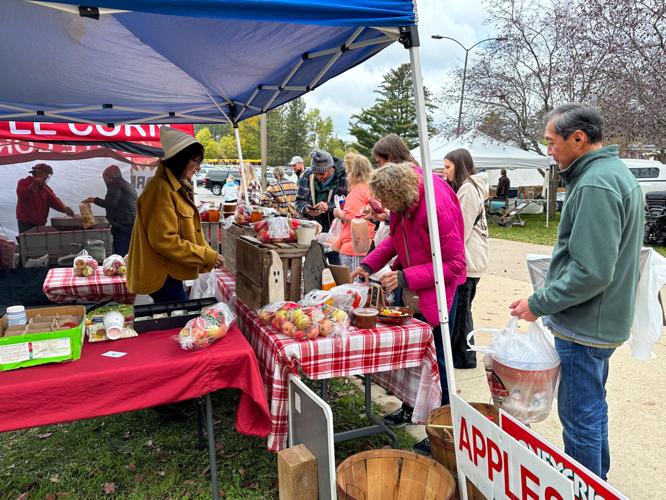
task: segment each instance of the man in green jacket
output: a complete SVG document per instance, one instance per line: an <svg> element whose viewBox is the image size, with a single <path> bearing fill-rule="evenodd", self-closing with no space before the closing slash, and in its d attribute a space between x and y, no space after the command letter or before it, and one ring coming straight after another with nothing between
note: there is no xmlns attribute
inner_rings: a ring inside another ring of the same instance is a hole
<svg viewBox="0 0 666 500"><path fill-rule="evenodd" d="M608 375L610 357L616 348L628 339L634 312L636 288L639 276L639 256L643 238L643 196L637 181L618 156L618 146L602 146L602 121L597 109L581 104L566 104L546 115L546 136L549 154L555 159L568 190L561 216L557 240L544 286L527 299L517 300L510 305L512 315L532 322L542 316L555 337L555 346L561 359L562 376L558 394L558 413L562 423L565 452L605 480L610 464L608 437L608 417L605 386Z"/></svg>

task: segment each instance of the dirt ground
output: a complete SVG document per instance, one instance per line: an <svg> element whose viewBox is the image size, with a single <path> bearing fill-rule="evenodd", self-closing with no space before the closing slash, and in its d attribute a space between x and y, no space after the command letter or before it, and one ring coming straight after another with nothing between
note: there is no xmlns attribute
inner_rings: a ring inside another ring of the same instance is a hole
<svg viewBox="0 0 666 500"><path fill-rule="evenodd" d="M609 410L609 434L611 453L611 467L608 482L631 499L649 499L666 497L664 482L666 466L661 452L666 444L666 432L661 419L666 413L666 385L661 377L666 375L666 338L662 337L654 350L657 357L647 362L633 360L627 346L620 347L611 358L610 373L607 385ZM528 296L532 290L526 265L527 253L551 254L551 247L503 240L491 240L491 262L489 270L480 280L473 308L475 327L502 328L509 320L508 304L514 299ZM477 368L472 370L456 370L456 382L459 393L467 401L489 402L490 396L480 355ZM549 418L531 426L542 436L562 450L561 428L555 404ZM378 387L375 398L389 413L401 404L395 397L387 395ZM409 426L410 431L418 437L425 437L424 426ZM477 344L488 344L490 336L479 335Z"/></svg>

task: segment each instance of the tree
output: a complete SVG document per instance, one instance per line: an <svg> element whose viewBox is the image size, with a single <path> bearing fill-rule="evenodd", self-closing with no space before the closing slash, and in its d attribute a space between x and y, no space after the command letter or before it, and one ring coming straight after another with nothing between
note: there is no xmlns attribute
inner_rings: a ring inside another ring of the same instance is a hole
<svg viewBox="0 0 666 500"><path fill-rule="evenodd" d="M308 132L308 124L306 118L306 105L303 99L299 98L291 101L283 106L283 147L290 159L293 155L298 155L303 157L307 157L310 150L307 140Z"/></svg>
<svg viewBox="0 0 666 500"><path fill-rule="evenodd" d="M331 117L323 118L319 109L314 108L306 113L306 118L308 133L307 139L309 149L322 149L328 152L332 155L341 158L344 156L345 150L344 142L333 134L333 121Z"/></svg>
<svg viewBox="0 0 666 500"><path fill-rule="evenodd" d="M390 133L396 133L404 140L411 149L418 145L418 131L416 120L415 102L413 95L413 83L409 64L403 64L384 75L383 80L375 92L377 96L375 102L370 108L362 109L360 113L352 116L348 132L356 138L355 149L370 158L373 145L381 138ZM429 134L433 135L437 131L432 125L431 113L436 107L432 101L431 93L424 87Z"/></svg>

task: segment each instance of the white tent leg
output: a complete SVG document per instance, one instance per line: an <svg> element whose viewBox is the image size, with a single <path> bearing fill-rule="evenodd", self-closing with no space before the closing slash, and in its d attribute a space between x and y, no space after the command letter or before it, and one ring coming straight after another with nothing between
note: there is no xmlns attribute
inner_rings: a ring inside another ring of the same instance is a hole
<svg viewBox="0 0 666 500"><path fill-rule="evenodd" d="M546 195L546 228L550 227L549 226L549 217L550 199L550 195L551 173L551 169L550 164L547 171Z"/></svg>
<svg viewBox="0 0 666 500"><path fill-rule="evenodd" d="M265 191L268 183L267 180L267 114L263 112L260 116L260 145L262 168L262 186Z"/></svg>
<svg viewBox="0 0 666 500"><path fill-rule="evenodd" d="M245 177L244 164L241 145L239 132L237 124L234 124L234 132L236 141L238 157L239 158L241 177L241 186L243 190L245 198L245 204L250 205L247 184L247 180Z"/></svg>
<svg viewBox="0 0 666 500"><path fill-rule="evenodd" d="M412 46L409 50L414 89L417 122L424 180L428 218L429 232L434 270L440 327L445 358L445 365L449 394L457 394L456 388L448 321L448 311L446 305L446 294L440 244L438 223L429 145L426 111L420 60L419 46ZM466 478L459 464L458 472L460 496L461 500L467 500ZM454 413L454 409L451 405L451 413L453 421L454 441L459 432Z"/></svg>

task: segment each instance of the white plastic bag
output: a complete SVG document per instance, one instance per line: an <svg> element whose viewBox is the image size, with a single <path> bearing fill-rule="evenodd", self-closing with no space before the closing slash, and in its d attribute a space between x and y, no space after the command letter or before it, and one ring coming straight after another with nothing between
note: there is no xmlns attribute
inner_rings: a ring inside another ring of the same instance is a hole
<svg viewBox="0 0 666 500"><path fill-rule="evenodd" d="M635 309L629 342L632 357L641 361L645 361L655 357L652 351L654 346L660 339L664 322L662 305L659 299L659 292L666 282L666 259L652 249L645 251L641 252L640 277L637 288Z"/></svg>
<svg viewBox="0 0 666 500"><path fill-rule="evenodd" d="M494 405L506 411L524 423L533 423L542 421L549 415L559 382L560 374L560 361L559 356L552 343L552 338L539 320L530 323L528 334L519 333L517 329L518 318L512 318L503 330L485 329L478 329L471 332L466 339L471 350L484 353L484 363L488 382ZM488 332L494 334L491 344L486 347L469 344L472 337L481 332Z"/></svg>
<svg viewBox="0 0 666 500"><path fill-rule="evenodd" d="M276 217L268 220L268 234L271 239L293 239L293 230L289 224L289 220L285 217Z"/></svg>
<svg viewBox="0 0 666 500"><path fill-rule="evenodd" d="M376 248L389 236L389 226L388 222L381 221L379 225L378 229L376 230L375 235L373 240Z"/></svg>
<svg viewBox="0 0 666 500"><path fill-rule="evenodd" d="M103 272L105 276L126 275L126 264L125 260L121 255L113 254L106 258L103 262Z"/></svg>
<svg viewBox="0 0 666 500"><path fill-rule="evenodd" d="M89 277L93 275L98 268L98 264L96 260L90 256L86 250L82 250L74 259L73 264L74 272L76 276L83 277Z"/></svg>
<svg viewBox="0 0 666 500"><path fill-rule="evenodd" d="M201 273L193 283L190 292L189 299L198 299L211 297L215 297L219 301L224 300L217 284L217 277L215 271L212 271L207 273Z"/></svg>
<svg viewBox="0 0 666 500"><path fill-rule="evenodd" d="M188 321L184 328L180 331L178 336L173 337L180 345L182 349L189 350L200 350L208 347L214 342L225 336L231 323L236 317L231 310L228 305L222 302L203 308L201 316Z"/></svg>
<svg viewBox="0 0 666 500"><path fill-rule="evenodd" d="M317 306L327 304L343 310L348 313L354 309L365 306L367 302L369 291L369 286L365 284L344 284L325 291L316 289L309 292L298 304L304 307Z"/></svg>

